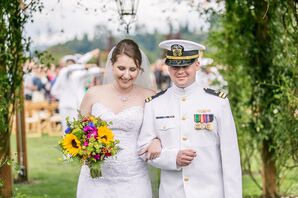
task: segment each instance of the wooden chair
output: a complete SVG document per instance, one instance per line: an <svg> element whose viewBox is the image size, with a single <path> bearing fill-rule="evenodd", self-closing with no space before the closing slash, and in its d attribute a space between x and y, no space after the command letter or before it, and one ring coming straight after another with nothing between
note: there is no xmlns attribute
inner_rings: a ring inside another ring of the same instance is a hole
<svg viewBox="0 0 298 198"><path fill-rule="evenodd" d="M49 136L60 136L62 135L62 131L61 118L60 114L59 114L55 112L58 107L58 102L52 102L47 106L47 110L49 113L48 124L48 131L47 131Z"/></svg>
<svg viewBox="0 0 298 198"><path fill-rule="evenodd" d="M32 137L41 136L42 133L46 133L49 135L61 135L61 119L59 118L59 114L54 113L58 107L58 102L50 102L46 101L32 102L26 101L25 104L26 127L27 135Z"/></svg>
<svg viewBox="0 0 298 198"><path fill-rule="evenodd" d="M62 136L62 129L61 118L60 114L59 114L56 113L52 115L49 120L50 124L50 126L51 130L49 130L48 135L51 136Z"/></svg>
<svg viewBox="0 0 298 198"><path fill-rule="evenodd" d="M25 117L26 133L28 137L39 137L42 135L41 124L41 120L39 116L39 110L40 106L39 106L33 102L26 101L25 104Z"/></svg>

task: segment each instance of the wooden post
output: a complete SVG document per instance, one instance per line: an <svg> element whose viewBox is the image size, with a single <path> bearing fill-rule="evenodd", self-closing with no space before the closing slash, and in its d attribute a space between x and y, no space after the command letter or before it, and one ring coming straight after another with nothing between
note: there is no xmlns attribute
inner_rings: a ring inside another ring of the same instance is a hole
<svg viewBox="0 0 298 198"><path fill-rule="evenodd" d="M24 111L25 105L24 107L24 102L23 85L21 85L20 90L20 97L18 105L16 109L16 137L17 153L18 163L20 167L20 171L16 180L16 182L27 182L28 180L28 171L27 154L26 139L26 135L25 118Z"/></svg>
<svg viewBox="0 0 298 198"><path fill-rule="evenodd" d="M279 197L277 193L278 192L277 181L276 183L277 172L274 157L274 149L270 149L270 145L272 145L272 142L270 138L267 140L263 140L262 156L263 166L263 173L262 177L263 187L263 198L275 198Z"/></svg>
<svg viewBox="0 0 298 198"><path fill-rule="evenodd" d="M11 166L6 163L1 167L0 165L0 178L2 183L3 181L3 186L0 187L1 193L0 192L0 197L7 198L11 198L12 196L12 175ZM4 149L4 153L0 153L0 158L1 160L4 155L4 158L10 157L10 138L8 135L6 139L7 143L6 147L8 148Z"/></svg>

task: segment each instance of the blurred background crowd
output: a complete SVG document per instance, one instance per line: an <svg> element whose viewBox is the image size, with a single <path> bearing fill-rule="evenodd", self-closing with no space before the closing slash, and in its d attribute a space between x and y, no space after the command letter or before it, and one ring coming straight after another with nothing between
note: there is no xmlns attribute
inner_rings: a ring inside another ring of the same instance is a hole
<svg viewBox="0 0 298 198"><path fill-rule="evenodd" d="M59 60L58 64L51 63L47 66L41 64L37 58L33 58L24 65L24 74L23 81L25 105L25 119L27 123L27 131L30 137L30 131L36 135L40 135L48 130L50 134L62 135L67 125L65 121L67 116L75 118L82 99L87 90L91 87L102 83L106 58L106 53L101 53L99 49L94 49L84 54L78 53L64 56ZM219 72L219 69L224 69L219 65L213 65L213 59L209 58L200 58L201 68L197 73L197 82L203 87L207 87L215 89L222 89L226 91L227 83ZM165 63L164 59L161 58L154 61L150 66L152 78L152 83L156 85L156 92L162 91L171 86L171 80L168 73L168 67ZM34 125L34 120L39 126ZM48 119L49 123L44 124Z"/></svg>

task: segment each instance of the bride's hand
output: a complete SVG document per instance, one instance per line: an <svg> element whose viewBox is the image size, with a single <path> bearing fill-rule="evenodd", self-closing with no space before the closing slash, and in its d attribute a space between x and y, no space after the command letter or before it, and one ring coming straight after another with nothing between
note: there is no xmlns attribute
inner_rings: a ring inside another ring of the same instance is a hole
<svg viewBox="0 0 298 198"><path fill-rule="evenodd" d="M152 160L158 158L160 155L162 147L161 142L158 138L155 138L150 144L147 148L146 151L147 149L147 160Z"/></svg>

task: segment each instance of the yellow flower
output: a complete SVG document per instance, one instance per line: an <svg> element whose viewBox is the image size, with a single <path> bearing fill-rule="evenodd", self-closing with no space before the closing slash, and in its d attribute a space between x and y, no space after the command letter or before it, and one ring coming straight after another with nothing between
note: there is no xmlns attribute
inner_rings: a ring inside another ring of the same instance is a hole
<svg viewBox="0 0 298 198"><path fill-rule="evenodd" d="M70 154L74 156L76 156L81 149L81 144L77 137L75 135L71 134L66 134L65 138L63 140L63 146L65 150L66 148L66 151Z"/></svg>
<svg viewBox="0 0 298 198"><path fill-rule="evenodd" d="M96 120L94 116L90 115L92 116L89 116L90 121L94 122Z"/></svg>
<svg viewBox="0 0 298 198"><path fill-rule="evenodd" d="M113 142L114 140L114 135L112 131L112 129L111 131L108 127L104 126L100 126L102 127L98 127L98 139L102 141L102 142L106 144L110 142Z"/></svg>

